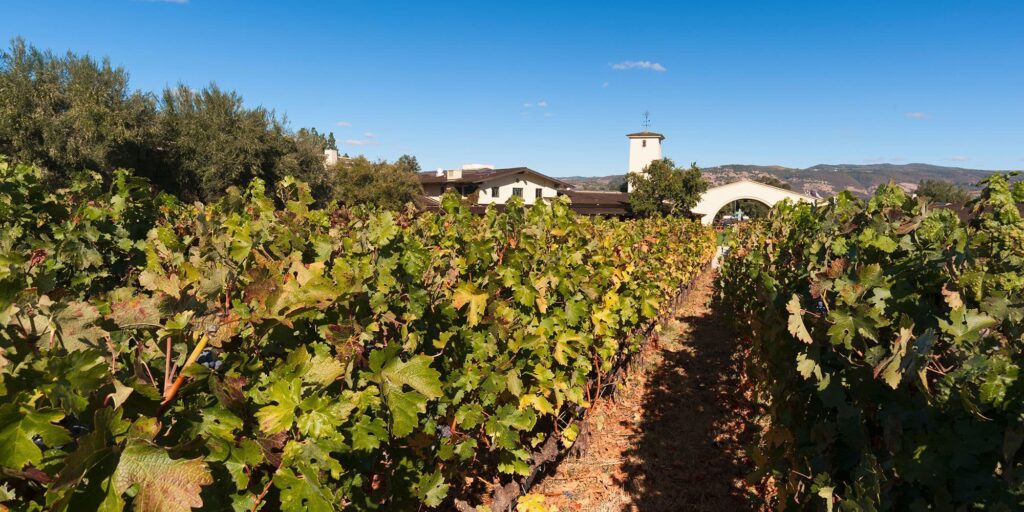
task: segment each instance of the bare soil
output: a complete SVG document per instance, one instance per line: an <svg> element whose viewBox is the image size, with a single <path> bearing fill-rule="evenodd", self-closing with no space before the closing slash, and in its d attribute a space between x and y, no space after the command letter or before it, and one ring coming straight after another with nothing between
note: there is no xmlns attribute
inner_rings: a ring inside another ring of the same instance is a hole
<svg viewBox="0 0 1024 512"><path fill-rule="evenodd" d="M582 442L582 454L577 458L566 458L530 492L545 494L547 502L562 511L739 511L760 509L759 490L745 481L752 468L746 450L755 430L749 385L742 374L742 347L712 300L714 272L710 270L698 278L692 289L654 343L647 345L638 365L624 381L615 396L597 403L589 414Z"/></svg>

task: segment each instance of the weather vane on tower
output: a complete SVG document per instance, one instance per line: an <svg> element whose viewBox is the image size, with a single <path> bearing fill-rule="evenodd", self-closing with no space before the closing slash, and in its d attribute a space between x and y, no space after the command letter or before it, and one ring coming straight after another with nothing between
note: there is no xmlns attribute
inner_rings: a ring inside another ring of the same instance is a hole
<svg viewBox="0 0 1024 512"><path fill-rule="evenodd" d="M644 115L644 118L642 123L643 131L647 132L648 131L649 131L650 124L649 111L645 111L643 115Z"/></svg>

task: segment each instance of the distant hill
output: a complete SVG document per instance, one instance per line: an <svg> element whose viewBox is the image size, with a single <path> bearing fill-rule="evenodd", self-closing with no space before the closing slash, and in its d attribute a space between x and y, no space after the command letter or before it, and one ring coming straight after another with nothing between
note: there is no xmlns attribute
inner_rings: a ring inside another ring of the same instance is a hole
<svg viewBox="0 0 1024 512"><path fill-rule="evenodd" d="M715 186L743 179L753 179L765 175L772 176L790 185L793 190L810 195L829 196L846 189L860 196L870 195L879 185L892 181L909 190L913 190L922 179L934 179L947 181L975 190L975 184L994 171L939 166L926 164L912 163L908 164L869 164L865 165L843 164L820 164L804 169L789 168L780 166L768 166L733 164L701 169L705 177ZM600 177L570 177L562 179L584 190L617 190L625 180L624 174Z"/></svg>

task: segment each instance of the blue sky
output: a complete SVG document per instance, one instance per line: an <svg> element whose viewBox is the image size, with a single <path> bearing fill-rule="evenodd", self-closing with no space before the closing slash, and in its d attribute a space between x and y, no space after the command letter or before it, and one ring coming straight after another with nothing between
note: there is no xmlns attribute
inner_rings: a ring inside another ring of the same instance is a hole
<svg viewBox="0 0 1024 512"><path fill-rule="evenodd" d="M1011 1L619 2L313 2L210 0L4 0L0 7L0 36L22 36L37 46L107 57L130 71L134 87L152 91L181 82L198 87L211 81L240 92L250 105L262 104L288 116L291 127L311 126L333 131L347 153L392 159L405 152L416 155L425 169L475 162L507 166L524 165L556 176L624 173L627 162L627 133L639 130L643 111L651 111L652 129L666 134L665 156L706 166L730 163L774 164L801 167L822 163L920 162L988 169L1024 168L1024 1Z"/></svg>

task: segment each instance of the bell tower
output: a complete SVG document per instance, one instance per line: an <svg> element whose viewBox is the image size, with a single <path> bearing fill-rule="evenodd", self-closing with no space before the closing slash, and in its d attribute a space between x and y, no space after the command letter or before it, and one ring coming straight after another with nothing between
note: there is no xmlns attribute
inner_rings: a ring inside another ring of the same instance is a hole
<svg viewBox="0 0 1024 512"><path fill-rule="evenodd" d="M662 159L662 142L665 138L662 134L649 131L650 122L649 118L649 114L645 112L643 126L643 131L634 133L626 134L629 141L629 152L628 173L638 173L642 174L644 170L651 162ZM630 185L627 190L632 193L632 186Z"/></svg>

